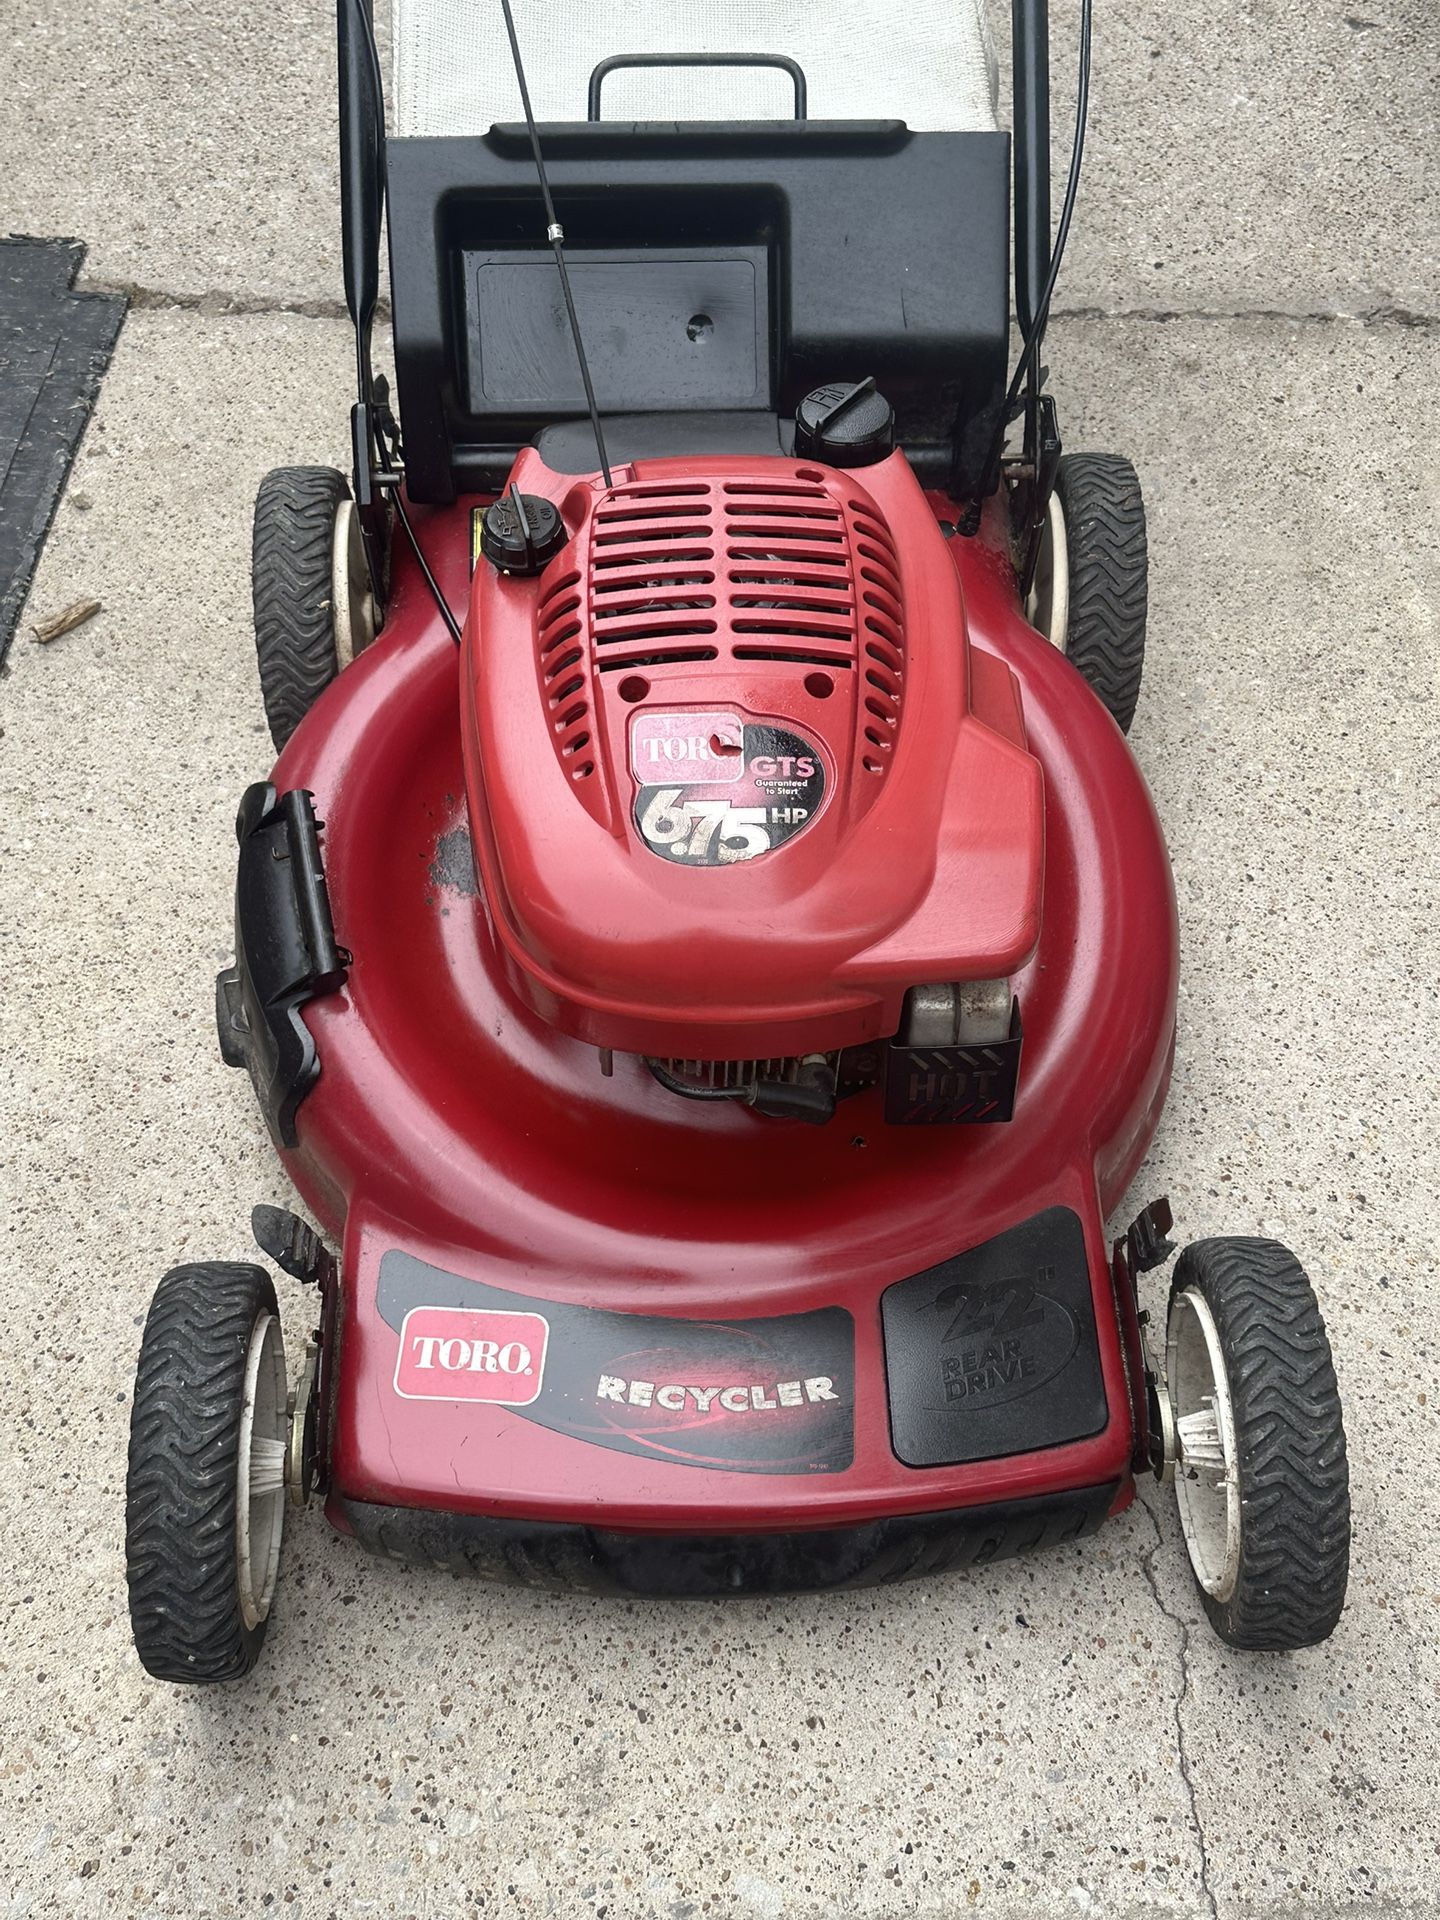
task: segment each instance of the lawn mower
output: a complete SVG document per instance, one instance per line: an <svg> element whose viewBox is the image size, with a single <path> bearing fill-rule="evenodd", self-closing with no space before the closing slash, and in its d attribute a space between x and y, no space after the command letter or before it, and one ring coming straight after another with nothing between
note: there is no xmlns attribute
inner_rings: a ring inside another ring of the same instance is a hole
<svg viewBox="0 0 1440 1920"><path fill-rule="evenodd" d="M1083 1537L1132 1503L1138 1474L1173 1483L1201 1605L1232 1647L1283 1651L1323 1640L1342 1612L1350 1537L1345 1442L1331 1354L1310 1280L1276 1241L1207 1238L1177 1257L1162 1348L1140 1303L1139 1277L1173 1254L1164 1198L1105 1235L1155 1133L1173 1067L1178 921L1162 829L1125 736L1140 692L1147 600L1146 526L1135 470L1119 455L1063 452L1041 348L1079 181L1090 67L1090 4L1082 6L1076 132L1053 228L1046 0L1013 0L1013 131L997 126L982 6L958 0L863 42L779 5L758 49L714 7L689 42L629 54L614 1L517 24L510 2L461 10L505 108L488 130L455 126L458 63L436 51L454 0L399 0L401 132L390 138L367 0L338 0L343 268L357 351L352 473L293 467L264 478L254 516L253 593L260 685L279 760L239 803L234 961L216 983L220 1054L243 1070L307 1214L259 1206L252 1230L269 1264L187 1264L163 1277L142 1336L129 1456L127 1563L133 1633L145 1668L170 1682L230 1681L253 1665L272 1613L286 1509L321 1498L332 1526L378 1554L535 1586L666 1597L838 1589L967 1567ZM958 129L928 97L908 122L892 112L905 69L966 96ZM294 1282L305 1353L292 1391L271 1266ZM387 224L395 397L372 349ZM726 88L781 89L762 113L714 114ZM414 103L427 73L445 96L429 118Z"/></svg>

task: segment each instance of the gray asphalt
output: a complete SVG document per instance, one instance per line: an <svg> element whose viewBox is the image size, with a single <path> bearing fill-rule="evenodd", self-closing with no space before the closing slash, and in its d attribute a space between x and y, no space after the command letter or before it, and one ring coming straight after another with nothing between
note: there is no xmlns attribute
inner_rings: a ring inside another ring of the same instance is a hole
<svg viewBox="0 0 1440 1920"><path fill-rule="evenodd" d="M369 1561L310 1516L289 1533L281 1608L254 1684L195 1697L148 1683L129 1648L121 1554L123 1460L137 1331L157 1276L179 1258L246 1257L249 1206L288 1199L246 1089L216 1058L208 982L228 955L235 796L269 764L247 631L249 506L269 465L344 459L349 339L339 320L328 7L285 0L254 11L138 0L124 9L4 0L7 83L0 156L10 227L87 238L91 280L136 293L0 690L0 1204L4 1531L11 1573L0 1640L0 1886L9 1914L600 1915L696 1920L1096 1915L1261 1920L1439 1913L1436 1267L1440 792L1436 418L1440 297L1436 18L1427 2L1099 6L1092 160L1050 360L1070 444L1128 451L1141 467L1152 524L1151 662L1132 739L1171 836L1186 958L1172 1103L1132 1199L1168 1190L1184 1233L1272 1232L1300 1250L1320 1285L1347 1405L1357 1530L1349 1610L1328 1646L1288 1660L1229 1655L1203 1624L1168 1497L1152 1496L1086 1546L968 1577L825 1601L644 1606L483 1590ZM106 612L44 649L27 623L85 593Z"/></svg>

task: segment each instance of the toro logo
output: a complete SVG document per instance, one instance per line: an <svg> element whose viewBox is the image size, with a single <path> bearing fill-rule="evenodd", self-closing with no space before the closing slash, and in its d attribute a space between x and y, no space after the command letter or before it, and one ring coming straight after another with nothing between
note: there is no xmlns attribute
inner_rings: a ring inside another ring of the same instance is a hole
<svg viewBox="0 0 1440 1920"><path fill-rule="evenodd" d="M549 1327L543 1315L528 1312L419 1306L408 1311L402 1326L393 1388L402 1397L484 1402L525 1407L535 1401L541 1390Z"/></svg>
<svg viewBox="0 0 1440 1920"><path fill-rule="evenodd" d="M680 712L646 710L636 715L631 728L632 774L640 786L670 783L726 784L740 781L743 771L744 730L739 716L732 711Z"/></svg>

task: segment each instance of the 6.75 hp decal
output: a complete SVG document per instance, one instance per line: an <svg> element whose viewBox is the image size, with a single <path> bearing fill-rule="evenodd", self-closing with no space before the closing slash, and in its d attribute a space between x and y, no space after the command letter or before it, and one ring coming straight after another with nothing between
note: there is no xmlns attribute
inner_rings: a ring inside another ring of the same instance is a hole
<svg viewBox="0 0 1440 1920"><path fill-rule="evenodd" d="M633 815L643 842L659 857L691 866L723 866L762 857L804 830L820 809L825 787L824 764L815 742L776 721L743 721L736 712L645 712L635 715L631 731L631 770L638 786Z"/></svg>

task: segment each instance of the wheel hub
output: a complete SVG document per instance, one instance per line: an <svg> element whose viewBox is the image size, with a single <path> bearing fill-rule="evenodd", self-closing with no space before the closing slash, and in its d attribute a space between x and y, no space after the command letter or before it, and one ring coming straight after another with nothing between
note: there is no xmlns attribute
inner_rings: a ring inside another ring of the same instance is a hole
<svg viewBox="0 0 1440 1920"><path fill-rule="evenodd" d="M1066 652L1069 606L1069 567L1067 533L1063 507L1057 492L1051 492L1032 585L1025 603L1026 619L1062 653Z"/></svg>
<svg viewBox="0 0 1440 1920"><path fill-rule="evenodd" d="M1182 1527L1196 1578L1205 1590L1222 1604L1233 1594L1239 1573L1241 1522L1235 1432L1228 1377L1215 1321L1207 1302L1195 1288L1187 1288L1173 1296L1167 1335L1167 1375L1179 1442L1179 1458L1175 1486Z"/></svg>
<svg viewBox="0 0 1440 1920"><path fill-rule="evenodd" d="M337 664L342 671L375 640L376 610L360 520L352 499L341 500L336 514L332 554L332 600Z"/></svg>
<svg viewBox="0 0 1440 1920"><path fill-rule="evenodd" d="M246 1626L253 1628L268 1616L277 1580L285 1508L284 1494L289 1422L285 1359L278 1318L266 1312L255 1323L248 1350L238 1452L237 1487L237 1573L240 1607Z"/></svg>

